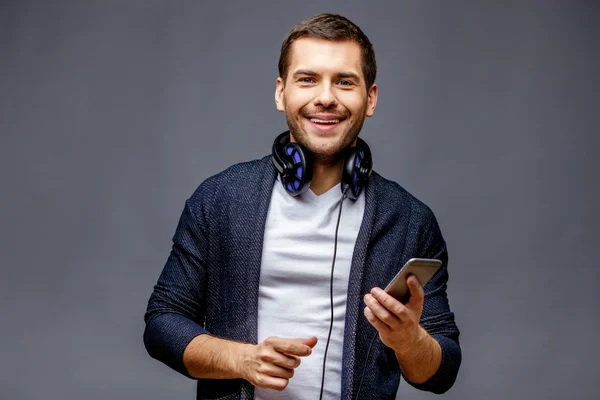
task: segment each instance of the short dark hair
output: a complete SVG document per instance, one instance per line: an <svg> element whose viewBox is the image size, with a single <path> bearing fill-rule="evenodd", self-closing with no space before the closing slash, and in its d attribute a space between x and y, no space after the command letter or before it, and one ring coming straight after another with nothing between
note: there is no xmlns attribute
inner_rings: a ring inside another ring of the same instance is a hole
<svg viewBox="0 0 600 400"><path fill-rule="evenodd" d="M362 71L365 79L367 91L375 81L377 69L376 61L373 46L368 38L357 25L341 15L333 14L319 14L298 23L289 33L285 38L282 44L278 66L279 75L285 82L290 62L290 50L294 41L298 39L307 37L327 40L332 41L352 41L357 43L361 47L362 65Z"/></svg>

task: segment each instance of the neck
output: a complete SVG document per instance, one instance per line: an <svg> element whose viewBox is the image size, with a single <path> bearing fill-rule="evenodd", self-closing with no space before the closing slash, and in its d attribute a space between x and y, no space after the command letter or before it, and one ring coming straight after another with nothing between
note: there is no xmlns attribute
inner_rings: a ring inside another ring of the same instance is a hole
<svg viewBox="0 0 600 400"><path fill-rule="evenodd" d="M343 158L337 158L332 160L320 159L314 159L313 170L313 179L310 188L313 193L317 195L320 195L326 192L336 185L341 182L341 170L343 163Z"/></svg>

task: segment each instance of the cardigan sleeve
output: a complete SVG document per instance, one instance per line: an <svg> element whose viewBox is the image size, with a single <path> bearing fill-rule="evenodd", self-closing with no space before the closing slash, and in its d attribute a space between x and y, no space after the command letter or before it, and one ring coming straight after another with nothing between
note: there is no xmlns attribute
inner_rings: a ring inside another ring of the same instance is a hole
<svg viewBox="0 0 600 400"><path fill-rule="evenodd" d="M407 380L407 382L418 389L439 394L446 392L452 387L456 379L461 362L461 349L459 343L459 331L454 318L454 314L450 309L447 295L448 269L448 252L438 224L433 213L429 208L425 220L424 229L420 231L419 246L422 257L439 259L443 263L440 269L424 287L425 296L422 315L420 322L423 328L440 344L442 352L442 359L438 371L426 382L418 385Z"/></svg>
<svg viewBox="0 0 600 400"><path fill-rule="evenodd" d="M186 203L173 238L172 249L156 285L150 297L144 318L146 325L143 337L145 346L149 355L188 377L190 377L183 363L183 352L192 339L198 335L208 333L203 327L204 299L209 242L208 233L208 219L206 215L206 192L201 185Z"/></svg>

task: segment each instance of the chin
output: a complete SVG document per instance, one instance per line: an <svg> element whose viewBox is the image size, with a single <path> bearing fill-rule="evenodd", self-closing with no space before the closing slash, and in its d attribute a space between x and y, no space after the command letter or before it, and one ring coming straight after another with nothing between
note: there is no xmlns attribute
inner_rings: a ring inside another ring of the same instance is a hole
<svg viewBox="0 0 600 400"><path fill-rule="evenodd" d="M307 148L312 153L317 157L322 158L326 158L333 157L341 153L344 147L342 143L338 140L329 137L325 143L323 140L309 140Z"/></svg>

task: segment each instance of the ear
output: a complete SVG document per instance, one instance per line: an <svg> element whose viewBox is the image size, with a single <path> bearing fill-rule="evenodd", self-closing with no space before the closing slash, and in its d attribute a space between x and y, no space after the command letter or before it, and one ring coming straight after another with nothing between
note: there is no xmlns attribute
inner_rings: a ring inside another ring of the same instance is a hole
<svg viewBox="0 0 600 400"><path fill-rule="evenodd" d="M284 102L284 82L282 78L278 77L276 80L275 100L276 106L278 111L283 112L285 111Z"/></svg>
<svg viewBox="0 0 600 400"><path fill-rule="evenodd" d="M368 93L368 102L367 106L366 115L367 117L371 117L375 114L374 113L376 107L378 95L378 88L376 84L373 84L369 90Z"/></svg>

